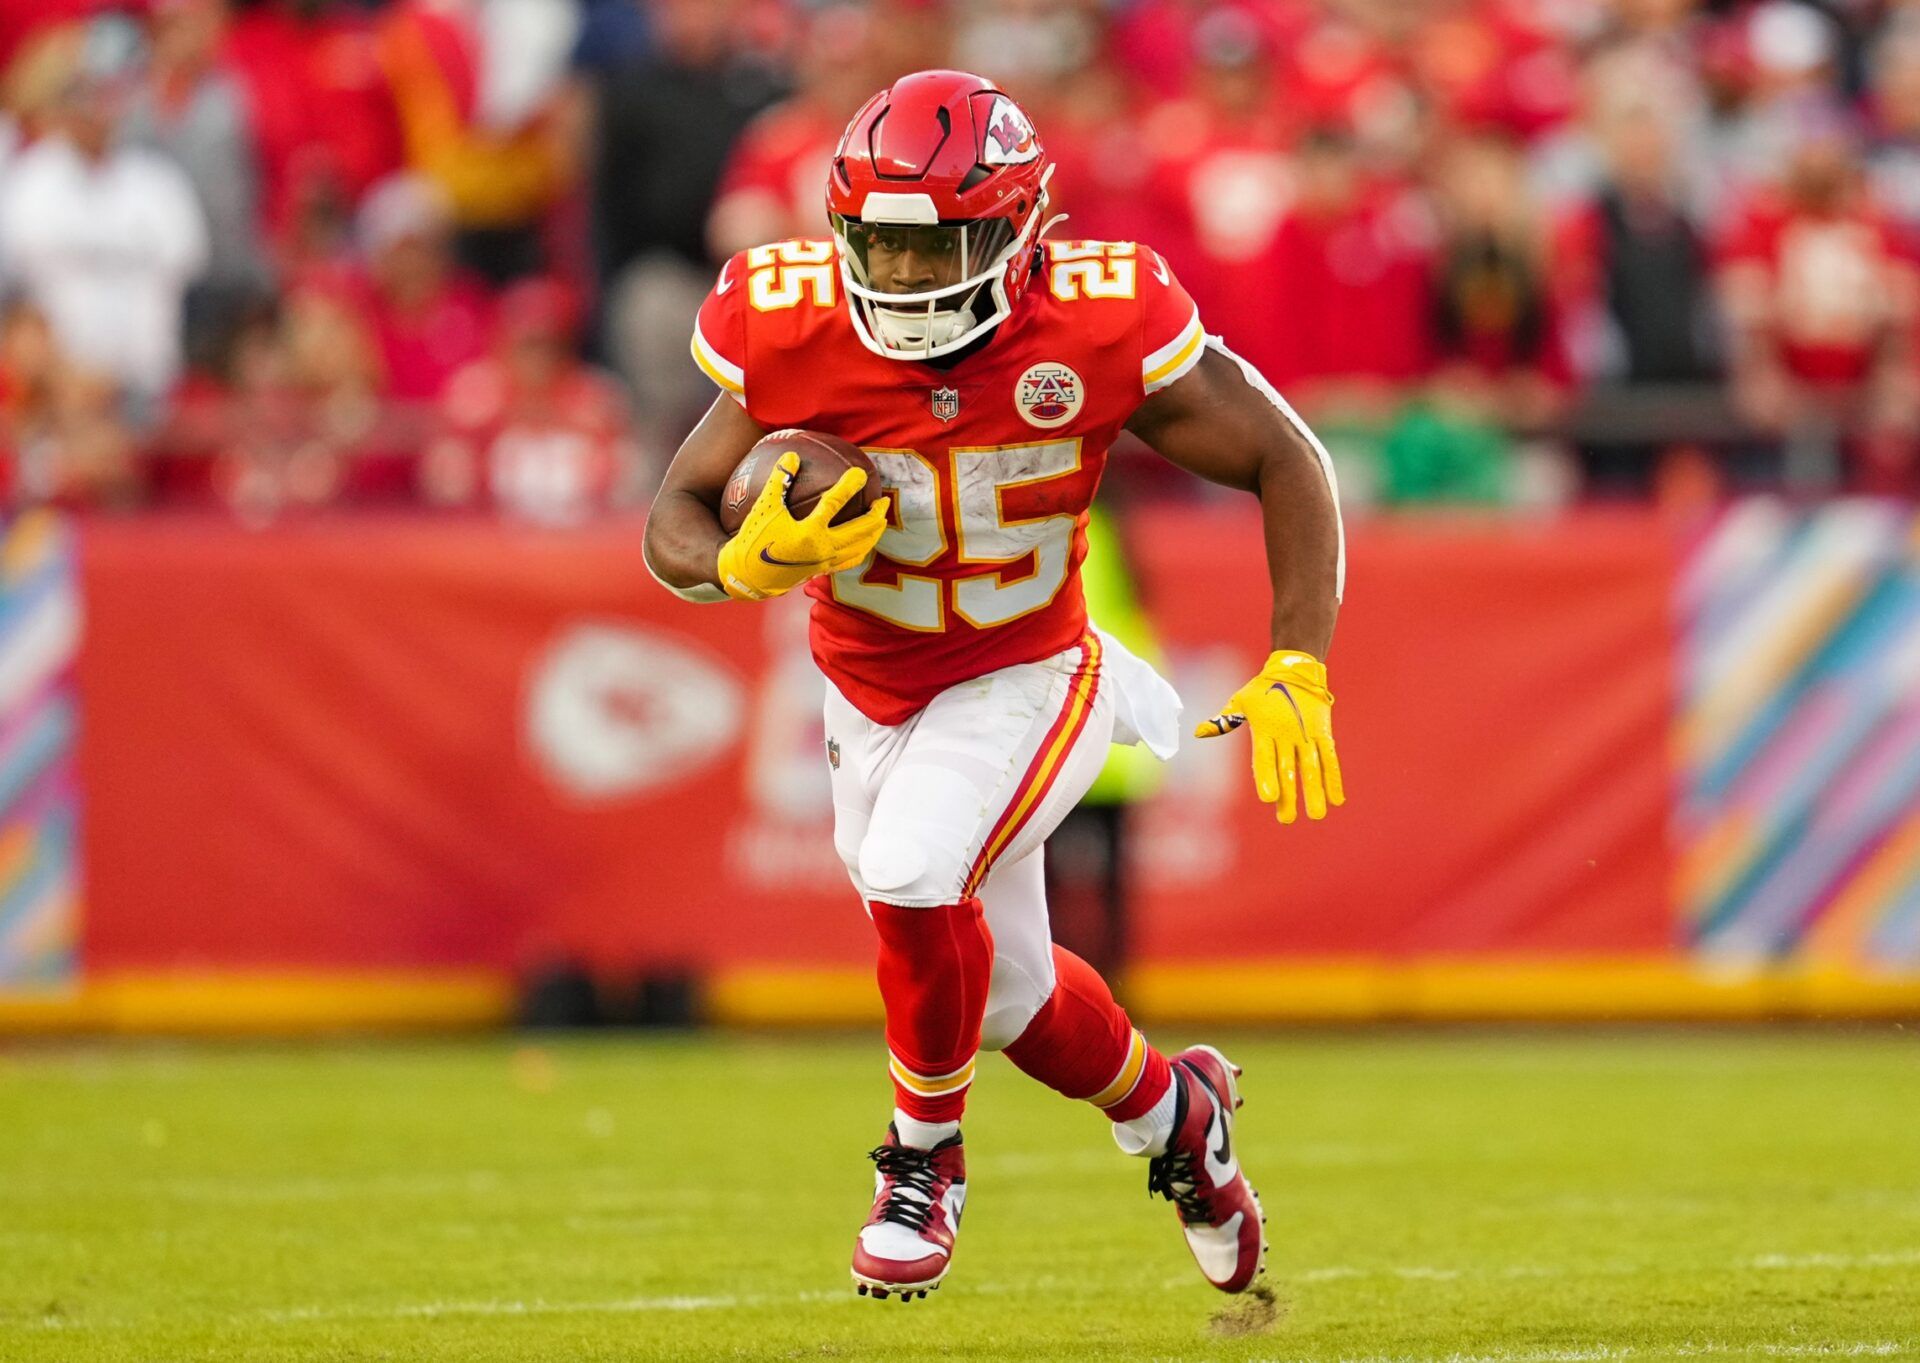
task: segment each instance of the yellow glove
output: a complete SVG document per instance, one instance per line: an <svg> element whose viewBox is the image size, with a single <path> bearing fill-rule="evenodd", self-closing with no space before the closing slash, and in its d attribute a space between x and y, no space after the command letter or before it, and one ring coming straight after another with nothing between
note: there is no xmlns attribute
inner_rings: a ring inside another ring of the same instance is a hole
<svg viewBox="0 0 1920 1363"><path fill-rule="evenodd" d="M1278 804L1279 822L1292 825L1297 816L1296 777L1310 819L1324 819L1328 806L1344 804L1344 790L1331 728L1331 708L1335 698L1327 688L1325 666L1311 655L1285 649L1272 654L1260 674L1235 694L1221 714L1196 726L1196 738L1218 737L1248 724L1251 728L1253 774L1261 801Z"/></svg>
<svg viewBox="0 0 1920 1363"><path fill-rule="evenodd" d="M818 501L812 512L803 519L793 517L785 499L801 465L797 452L783 453L736 534L720 548L716 572L722 589L738 600L763 600L783 594L815 577L857 566L869 556L888 527L889 498L878 498L861 516L839 527L830 523L867 481L864 470L850 468Z"/></svg>

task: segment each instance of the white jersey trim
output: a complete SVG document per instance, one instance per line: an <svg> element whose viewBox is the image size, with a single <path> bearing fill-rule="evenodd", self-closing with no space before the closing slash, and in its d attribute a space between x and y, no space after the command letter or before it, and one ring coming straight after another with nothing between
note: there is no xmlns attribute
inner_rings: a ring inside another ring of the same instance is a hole
<svg viewBox="0 0 1920 1363"><path fill-rule="evenodd" d="M705 339L696 320L691 339L690 348L695 362L714 383L744 406L744 394L745 378L743 369L729 361Z"/></svg>
<svg viewBox="0 0 1920 1363"><path fill-rule="evenodd" d="M1337 602L1343 600L1346 575L1346 539L1341 511L1336 472L1330 455L1324 445L1281 395L1254 367L1227 347L1221 337L1208 334L1205 338L1205 347L1216 351L1234 362L1240 369L1247 382L1266 397L1309 445L1316 455L1333 500L1336 522L1338 552L1335 593Z"/></svg>
<svg viewBox="0 0 1920 1363"><path fill-rule="evenodd" d="M1149 395L1171 384L1191 370L1200 359L1205 335L1197 307L1188 323L1173 340L1147 356L1143 361L1143 386Z"/></svg>

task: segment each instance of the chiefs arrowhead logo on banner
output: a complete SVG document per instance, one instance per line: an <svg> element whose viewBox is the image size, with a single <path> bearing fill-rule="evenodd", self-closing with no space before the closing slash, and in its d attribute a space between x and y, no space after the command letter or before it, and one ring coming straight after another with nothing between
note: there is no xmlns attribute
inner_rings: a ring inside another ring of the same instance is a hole
<svg viewBox="0 0 1920 1363"><path fill-rule="evenodd" d="M988 166L1023 164L1038 159L1040 150L1035 133L1023 112L1008 98L999 95L991 106L981 160Z"/></svg>
<svg viewBox="0 0 1920 1363"><path fill-rule="evenodd" d="M563 631L533 664L527 686L525 720L528 745L544 775L575 798L594 801L626 798L684 777L715 760L731 746L742 727L744 706L739 683L719 664L668 633L623 621L579 623Z"/></svg>

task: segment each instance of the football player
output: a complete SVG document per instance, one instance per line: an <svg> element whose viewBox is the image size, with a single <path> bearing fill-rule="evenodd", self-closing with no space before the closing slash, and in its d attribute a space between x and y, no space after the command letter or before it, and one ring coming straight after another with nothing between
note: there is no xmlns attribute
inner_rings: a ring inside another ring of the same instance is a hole
<svg viewBox="0 0 1920 1363"><path fill-rule="evenodd" d="M1113 740L1172 754L1180 703L1168 684L1089 623L1078 580L1085 520L1111 443L1126 428L1184 469L1259 496L1272 581L1271 657L1198 736L1248 730L1256 790L1286 824L1343 802L1324 658L1341 596L1345 554L1330 462L1323 447L1261 376L1205 331L1193 303L1160 256L1141 244L1046 241L1049 161L1024 111L986 79L929 70L903 78L860 108L836 148L826 189L832 239L770 243L729 259L698 316L692 353L722 392L669 468L645 535L649 570L689 601L763 600L803 586L812 598L812 651L827 678L836 846L876 930L895 1112L876 1161L876 1197L853 1250L853 1277L862 1294L923 1296L947 1274L967 1190L960 1121L980 1049L999 1050L1031 1077L1104 1113L1122 1150L1149 1160L1148 1189L1173 1201L1187 1242L1207 1280L1228 1293L1246 1290L1263 1266L1263 1216L1231 1141L1239 1071L1210 1046L1167 1057L1142 1037L1092 968L1050 942L1041 843L1093 781ZM802 519L783 500L799 460L784 456L735 536L724 535L715 510L734 466L767 433L784 427L829 431L868 450L886 494L853 520L831 524L866 477L852 470Z"/></svg>

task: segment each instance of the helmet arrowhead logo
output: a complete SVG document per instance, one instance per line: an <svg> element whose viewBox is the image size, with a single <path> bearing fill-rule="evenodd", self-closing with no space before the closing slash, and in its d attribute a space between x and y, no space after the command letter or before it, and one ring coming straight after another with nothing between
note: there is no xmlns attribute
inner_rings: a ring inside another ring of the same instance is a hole
<svg viewBox="0 0 1920 1363"><path fill-rule="evenodd" d="M1018 105L1002 94L996 98L989 112L981 158L983 163L990 166L1023 164L1038 159L1040 151L1032 125Z"/></svg>

